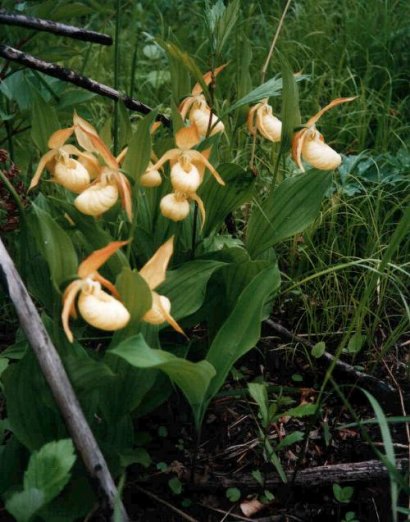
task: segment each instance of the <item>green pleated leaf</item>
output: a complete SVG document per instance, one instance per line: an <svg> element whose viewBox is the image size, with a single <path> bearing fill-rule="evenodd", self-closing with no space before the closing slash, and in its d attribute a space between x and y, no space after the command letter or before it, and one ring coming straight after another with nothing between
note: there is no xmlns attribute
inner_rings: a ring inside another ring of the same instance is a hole
<svg viewBox="0 0 410 522"><path fill-rule="evenodd" d="M299 98L297 80L286 60L282 57L281 59L282 67L283 93L282 91L282 110L281 114L282 126L280 153L286 153L290 147L295 129L301 124L301 119L299 105Z"/></svg>
<svg viewBox="0 0 410 522"><path fill-rule="evenodd" d="M37 93L33 91L31 122L31 135L34 142L42 154L43 154L49 150L47 143L51 134L60 128L60 125L55 108L48 103Z"/></svg>
<svg viewBox="0 0 410 522"><path fill-rule="evenodd" d="M165 351L150 348L146 343L143 336L140 334L124 341L111 351L110 349L110 354L119 356L125 360L131 365L138 368L153 369L159 369L166 373L177 386L179 386L193 409L197 408L202 403L211 380L215 374L215 370L209 362L205 361L201 361L196 363L177 357L171 353Z"/></svg>
<svg viewBox="0 0 410 522"><path fill-rule="evenodd" d="M70 237L48 212L33 204L32 206L35 218L30 223L30 227L31 231L35 237L39 248L44 258L48 264L52 280L57 290L62 282L76 274L78 265L78 259Z"/></svg>
<svg viewBox="0 0 410 522"><path fill-rule="evenodd" d="M130 323L135 323L141 320L142 316L152 307L152 293L147 283L136 270L131 270L128 268L123 268L116 281L116 287L126 308L130 312L131 318Z"/></svg>
<svg viewBox="0 0 410 522"><path fill-rule="evenodd" d="M203 200L206 211L206 219L202 235L206 236L222 223L228 214L252 198L255 181L255 177L250 171L246 171L237 165L229 163L218 165L218 172L227 185L221 186L210 174L197 192Z"/></svg>
<svg viewBox="0 0 410 522"><path fill-rule="evenodd" d="M135 180L138 181L147 168L150 160L152 146L150 129L155 120L158 111L153 111L138 122L136 130L132 136L128 146L128 150L123 165L124 170Z"/></svg>
<svg viewBox="0 0 410 522"><path fill-rule="evenodd" d="M230 106L228 110L224 112L224 115L237 109L245 105L249 105L257 103L263 99L281 95L280 94L282 89L282 79L276 76L254 89L243 97Z"/></svg>
<svg viewBox="0 0 410 522"><path fill-rule="evenodd" d="M185 263L179 268L175 270L167 272L166 281L158 288L158 292L168 297L171 302L171 313L176 320L189 316L198 310L203 304L205 297L207 283L214 272L225 265L225 263L211 260L196 260L194 261Z"/></svg>
<svg viewBox="0 0 410 522"><path fill-rule="evenodd" d="M206 405L219 390L236 361L254 347L259 340L264 304L274 288L278 288L280 277L276 264L261 271L245 288L240 295L236 304L215 337L210 348L206 360L216 369L216 375L212 381L201 409L197 411L197 423L199 424L205 411Z"/></svg>
<svg viewBox="0 0 410 522"><path fill-rule="evenodd" d="M15 493L6 501L5 506L7 511L13 515L17 522L28 522L31 518L45 503L44 494L41 490L35 489L29 489L21 492Z"/></svg>
<svg viewBox="0 0 410 522"><path fill-rule="evenodd" d="M4 385L4 394L6 398L8 417L12 431L18 440L30 450L37 450L46 443L52 440L60 439L67 436L66 429L47 384L42 375L34 354L30 351L17 363L9 366L2 376L2 381Z"/></svg>
<svg viewBox="0 0 410 522"><path fill-rule="evenodd" d="M24 476L24 489L27 490L35 488L43 492L45 501L48 502L59 494L67 483L70 478L70 471L76 459L73 443L70 438L57 441L53 441L45 445L31 456L28 467Z"/></svg>
<svg viewBox="0 0 410 522"><path fill-rule="evenodd" d="M247 247L252 257L256 257L270 247L282 240L301 232L309 226L319 214L321 203L324 196L331 184L331 175L327 172L312 169L304 174L288 178L277 187L270 191L264 202L260 205L255 202L248 226Z"/></svg>
<svg viewBox="0 0 410 522"><path fill-rule="evenodd" d="M116 376L110 368L102 362L91 358L85 353L81 355L77 351L77 353L64 356L64 365L69 375L71 383L78 394L88 393L96 389L112 384L115 380Z"/></svg>
<svg viewBox="0 0 410 522"><path fill-rule="evenodd" d="M204 94L208 94L208 88L206 84L203 79L203 74L200 69L196 62L187 52L180 49L175 43L167 42L160 39L156 39L157 43L165 50L170 57L180 62L192 76L201 86L203 90Z"/></svg>

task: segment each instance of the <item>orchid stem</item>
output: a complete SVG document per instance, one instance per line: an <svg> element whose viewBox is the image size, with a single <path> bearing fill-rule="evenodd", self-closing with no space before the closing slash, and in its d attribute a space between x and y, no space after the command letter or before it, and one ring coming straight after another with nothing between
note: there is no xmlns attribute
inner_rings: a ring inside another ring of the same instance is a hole
<svg viewBox="0 0 410 522"><path fill-rule="evenodd" d="M198 206L196 202L195 205L193 219L192 238L191 257L193 260L195 256L196 242L197 230L198 210Z"/></svg>
<svg viewBox="0 0 410 522"><path fill-rule="evenodd" d="M115 35L114 52L115 57L114 60L114 89L118 91L119 81L119 72L120 50L119 42L120 12L120 8L121 0L117 0L116 5ZM119 151L119 138L119 109L118 100L114 100L114 126L113 139L114 155L116 156Z"/></svg>
<svg viewBox="0 0 410 522"><path fill-rule="evenodd" d="M19 196L17 192L9 180L1 169L0 170L0 178L3 182L15 201L20 211L22 216L24 216L24 211L25 213L24 207Z"/></svg>

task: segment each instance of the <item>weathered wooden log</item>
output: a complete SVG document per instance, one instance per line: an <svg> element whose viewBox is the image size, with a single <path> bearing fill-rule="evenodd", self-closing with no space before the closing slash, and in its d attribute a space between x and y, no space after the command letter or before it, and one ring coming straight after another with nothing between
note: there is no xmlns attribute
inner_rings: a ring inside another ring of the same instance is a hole
<svg viewBox="0 0 410 522"><path fill-rule="evenodd" d="M21 326L36 356L42 371L65 421L67 428L90 475L99 486L111 511L113 511L118 494L117 489L109 471L107 464L81 409L80 405L58 354L47 332L19 274L3 243L0 238L0 280L14 305ZM120 506L123 522L129 521L124 507L121 502Z"/></svg>
<svg viewBox="0 0 410 522"><path fill-rule="evenodd" d="M84 41L96 43L103 45L112 45L113 41L111 36L104 34L49 20L45 20L40 18L28 16L18 13L7 12L5 9L0 9L0 24L20 26L39 31L43 31Z"/></svg>
<svg viewBox="0 0 410 522"><path fill-rule="evenodd" d="M7 45L0 45L0 56L10 61L16 62L43 73L78 86L82 88L113 100L122 101L127 108L142 114L147 114L151 112L152 108L137 100L119 92L111 87L93 80L70 69L64 68L54 63L44 61L24 52ZM169 118L162 114L158 114L156 120L161 122L166 127L172 126Z"/></svg>
<svg viewBox="0 0 410 522"><path fill-rule="evenodd" d="M287 474L288 480L294 485L300 487L308 488L320 486L324 486L335 483L360 482L367 482L387 479L389 475L386 467L379 460L372 460L361 462L329 465L319 466L298 471L294 478L291 472ZM198 481L190 486L197 490L212 491L227 488L236 487L244 491L257 491L261 486L251 475L239 474L231 476L213 474L206 480L202 481ZM273 488L284 484L278 474L265 474L265 488ZM396 461L396 466L398 471L404 471L408 469L409 463L408 459L403 458Z"/></svg>

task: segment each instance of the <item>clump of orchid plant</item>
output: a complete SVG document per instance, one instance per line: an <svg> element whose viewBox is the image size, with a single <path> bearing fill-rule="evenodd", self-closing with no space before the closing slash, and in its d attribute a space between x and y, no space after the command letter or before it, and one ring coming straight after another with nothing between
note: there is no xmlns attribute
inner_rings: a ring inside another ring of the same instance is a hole
<svg viewBox="0 0 410 522"><path fill-rule="evenodd" d="M179 110L183 119L188 118L191 124L195 124L198 130L200 137L204 137L224 131L224 124L211 110L205 98L201 84L198 81L195 85L190 96L184 99L180 105ZM226 66L225 64L212 71L207 72L203 77L203 81L208 86Z"/></svg>
<svg viewBox="0 0 410 522"><path fill-rule="evenodd" d="M281 140L282 122L277 117L273 115L273 109L268 103L268 99L265 99L251 108L248 113L247 124L248 130L254 137L258 132L266 139L273 142L278 142Z"/></svg>
<svg viewBox="0 0 410 522"><path fill-rule="evenodd" d="M208 160L210 149L200 152L192 148L200 142L200 135L196 125L193 124L188 127L183 127L176 133L175 138L177 147L168 151L153 165L148 170L145 175L149 175L151 170L154 174L159 173L158 169L168 161L171 163L171 167L170 178L173 192L163 197L160 203L160 210L164 216L174 221L180 221L184 219L188 216L190 209L189 201L192 200L197 203L201 213L203 222L205 219L205 209L202 201L196 192L203 180L205 169L206 167L221 185L225 185L223 180L215 169Z"/></svg>
<svg viewBox="0 0 410 522"><path fill-rule="evenodd" d="M347 98L338 98L332 101L307 121L306 125L294 135L292 143L292 157L300 169L304 172L305 170L301 160L302 159L308 163L313 167L320 170L331 170L335 169L341 164L342 160L341 155L325 143L323 136L316 128L316 124L322 115L330 109L338 105L354 100L357 97L351 97Z"/></svg>

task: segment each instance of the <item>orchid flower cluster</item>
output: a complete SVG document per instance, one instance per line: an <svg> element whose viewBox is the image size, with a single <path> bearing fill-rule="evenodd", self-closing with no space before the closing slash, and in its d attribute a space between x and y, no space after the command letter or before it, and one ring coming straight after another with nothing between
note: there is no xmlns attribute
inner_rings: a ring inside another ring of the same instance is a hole
<svg viewBox="0 0 410 522"><path fill-rule="evenodd" d="M341 164L342 160L341 155L325 143L323 136L316 128L316 123L323 114L333 107L340 104L354 100L355 96L348 98L339 98L334 100L324 107L319 112L309 119L302 129L295 133L292 142L292 158L300 169L305 172L301 159L313 167L320 170L332 170L337 168ZM282 123L273 113L272 107L268 104L268 100L264 99L249 110L247 121L247 126L251 135L255 136L259 133L264 138L272 142L279 142L281 139Z"/></svg>
<svg viewBox="0 0 410 522"><path fill-rule="evenodd" d="M117 250L128 243L128 241L115 241L89 255L79 266L77 272L77 278L68 285L63 295L62 321L64 330L70 342L74 340L69 324L69 319L77 317L77 309L82 317L87 323L96 328L107 331L114 331L124 328L130 321L130 313L121 301L120 296L114 285L100 274L98 270ZM177 332L184 334L182 329L170 314L171 304L168 298L153 291L165 280L167 267L173 252L173 236L161 246L147 263L139 271L140 276L144 279L151 291L151 307L143 316L141 320L153 325L159 325L167 321ZM106 288L110 293L105 292L102 287Z"/></svg>

